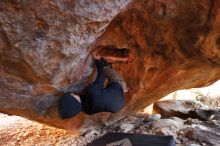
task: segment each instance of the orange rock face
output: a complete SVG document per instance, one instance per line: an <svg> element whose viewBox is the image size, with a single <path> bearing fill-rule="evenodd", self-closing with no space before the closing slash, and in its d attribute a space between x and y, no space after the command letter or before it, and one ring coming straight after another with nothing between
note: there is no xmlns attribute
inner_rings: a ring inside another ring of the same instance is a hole
<svg viewBox="0 0 220 146"><path fill-rule="evenodd" d="M71 130L78 129L86 129L95 123L101 123L107 120L114 120L138 111L169 93L176 90L209 85L220 78L220 2L207 0L186 0L182 1L174 0L147 0L143 1L135 0L132 2L128 0L119 0L112 2L104 0L99 1L95 0L88 2L81 0L77 0L73 2L71 0L56 2L58 1L33 1L23 2L1 1L0 4L0 54L1 69L0 76L0 111L10 114L16 114L51 125ZM57 116L56 99L60 92L81 90L86 84L80 84L90 76L92 71L91 58L86 59L90 54L92 49L100 45L110 45L116 48L126 48L130 50L134 56L133 62L128 64L116 64L113 66L125 79L128 85L131 89L131 93L126 95L126 104L118 114L102 113L91 116L87 116L82 113L76 117L69 120L62 120ZM41 109L41 104L43 100L53 104L45 109Z"/></svg>

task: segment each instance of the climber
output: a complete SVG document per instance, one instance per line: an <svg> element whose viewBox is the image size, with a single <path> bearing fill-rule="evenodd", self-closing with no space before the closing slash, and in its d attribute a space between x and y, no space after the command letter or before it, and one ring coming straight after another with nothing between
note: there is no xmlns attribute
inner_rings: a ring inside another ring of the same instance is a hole
<svg viewBox="0 0 220 146"><path fill-rule="evenodd" d="M76 115L81 111L89 115L101 112L110 112L114 113L120 110L121 108L124 104L125 97L124 93L128 92L125 81L124 82L123 78L118 75L117 72L112 69L111 64L104 59L99 55L96 54L98 53L94 53L93 56L95 58L95 62L97 69L97 76L94 82L85 89L85 94L80 96L73 93L67 93L62 96L59 101L58 106L59 113L61 118L66 119L66 118L70 118ZM106 78L107 78L109 82L107 86L105 87L104 88L104 83ZM111 60L113 62L117 61L117 57L112 57ZM124 59L123 61L128 61L128 59ZM119 61L122 61L122 60L119 59Z"/></svg>

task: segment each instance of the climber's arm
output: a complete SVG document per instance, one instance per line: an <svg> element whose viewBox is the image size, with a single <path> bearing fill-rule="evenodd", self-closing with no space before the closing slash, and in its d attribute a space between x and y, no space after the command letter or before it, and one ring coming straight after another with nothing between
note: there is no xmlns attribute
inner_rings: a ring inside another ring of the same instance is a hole
<svg viewBox="0 0 220 146"><path fill-rule="evenodd" d="M132 53L129 52L128 54L124 56L124 55L119 56L106 54L104 55L100 55L98 51L94 51L96 52L92 52L94 53L92 54L95 59L99 59L103 58L104 59L108 62L112 63L119 62L125 62L129 63L133 61L133 57L134 57ZM119 50L118 50L119 52L121 51Z"/></svg>

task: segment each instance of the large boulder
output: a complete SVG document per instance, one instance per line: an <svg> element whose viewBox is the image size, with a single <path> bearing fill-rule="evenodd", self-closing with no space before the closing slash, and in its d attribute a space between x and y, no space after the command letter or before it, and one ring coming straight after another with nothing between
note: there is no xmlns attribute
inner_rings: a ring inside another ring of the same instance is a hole
<svg viewBox="0 0 220 146"><path fill-rule="evenodd" d="M161 114L164 117L175 117L188 118L191 110L194 110L194 108L196 104L197 103L189 100L164 100L162 101L158 101L154 103L153 108L153 113L157 114Z"/></svg>
<svg viewBox="0 0 220 146"><path fill-rule="evenodd" d="M0 60L1 64L0 77L0 111L6 113L19 115L55 126L71 130L78 129L85 129L107 120L114 120L120 118L138 111L169 93L176 90L209 85L220 78L220 1L201 0L199 1L183 0L185 1L171 0L167 1L163 0L118 0L114 1L102 0L93 0L89 1L83 0L59 0L41 0L18 1L6 0L8 1L0 1ZM135 56L133 62L129 64L117 64L113 66L125 79L129 87L132 89L130 93L126 95L126 103L122 110L116 114L102 113L91 116L87 116L82 113L75 117L69 120L61 120L57 114L57 101L60 92L75 91L79 92L88 84L87 80L91 75L93 70L91 57L88 57L92 49L100 45L110 45L116 48L128 48Z"/></svg>
<svg viewBox="0 0 220 146"><path fill-rule="evenodd" d="M216 108L217 109L212 108L208 108L204 106L200 103L195 101L187 100L161 100L163 101L158 101L154 103L153 109L153 113L156 114L161 114L163 118L164 117L178 117L184 119L190 118L204 120L218 120L220 116L220 109Z"/></svg>

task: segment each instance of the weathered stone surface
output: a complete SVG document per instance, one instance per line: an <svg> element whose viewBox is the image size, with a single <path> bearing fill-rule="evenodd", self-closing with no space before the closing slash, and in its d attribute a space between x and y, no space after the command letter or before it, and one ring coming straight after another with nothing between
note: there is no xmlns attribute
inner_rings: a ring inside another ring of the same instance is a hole
<svg viewBox="0 0 220 146"><path fill-rule="evenodd" d="M148 122L160 120L161 116L160 114L153 114L155 115L150 115L145 118L145 122Z"/></svg>
<svg viewBox="0 0 220 146"><path fill-rule="evenodd" d="M204 120L206 121L215 119L218 120L220 116L220 109L218 108L214 109L212 108L208 108L205 106L200 105L200 103L195 101L187 100L163 100L161 101L155 102L153 108L153 113L158 113L162 115L162 117L178 117L184 119L190 118Z"/></svg>
<svg viewBox="0 0 220 146"><path fill-rule="evenodd" d="M97 37L101 35L111 20L129 4L130 0L119 0L115 1L101 0L93 0L89 1L83 0L78 0L74 1L70 0L46 0L14 1L0 1L0 60L1 64L0 79L0 111L12 114L17 114L42 121L47 123L51 121L55 125L59 122L50 117L39 117L39 114L45 114L45 106L51 105L56 99L54 96L63 91L80 91L85 85L79 84L82 79L86 80L92 71L91 62L91 57L85 61L91 50L92 44L96 41ZM65 122L61 122L60 126L65 127ZM45 104L38 104L43 102Z"/></svg>
<svg viewBox="0 0 220 146"><path fill-rule="evenodd" d="M210 109L206 110L202 109L196 109L189 112L189 117L198 118L196 119L204 120L208 120L206 121L211 120L219 120L220 114L220 109Z"/></svg>
<svg viewBox="0 0 220 146"><path fill-rule="evenodd" d="M194 109L195 102L184 100L164 100L162 101L158 101L154 103L153 108L153 113L158 113L162 115L164 117L177 117L188 118L189 116L189 112Z"/></svg>
<svg viewBox="0 0 220 146"><path fill-rule="evenodd" d="M134 127L134 125L129 123L124 123L119 127L121 128L123 132L127 132L133 129Z"/></svg>
<svg viewBox="0 0 220 146"><path fill-rule="evenodd" d="M220 1L200 0L171 0L167 1L163 0L145 0L141 1L137 0L119 0L115 1L101 0L94 0L90 1L80 0L73 1L69 0L43 0L15 1L9 0L7 1L0 1L0 60L1 64L0 77L0 111L5 113L21 115L29 118L56 126L68 129L76 129L83 125L82 129L107 120L114 120L142 109L170 92L180 89L203 86L210 84L220 78L220 51L219 47L220 21ZM57 116L56 101L53 108L47 108L39 107L39 103L45 101L51 105L60 91L74 91L82 89L86 84L80 84L82 79L87 80L92 71L91 58L86 59L90 52L97 45L112 45L118 48L127 48L131 50L135 57L133 62L129 64L119 64L112 66L116 69L125 77L125 79L132 90L126 97L126 104L120 112L114 115L106 113L97 114L92 116L87 116L81 114L74 118L69 120L60 120Z"/></svg>
<svg viewBox="0 0 220 146"><path fill-rule="evenodd" d="M216 146L220 144L220 134L207 129L208 127L203 126L205 127L200 128L199 125L198 126L194 128L190 128L184 129L185 133L185 134L187 137L199 142L205 142L211 145L212 145ZM201 129L204 128L206 129Z"/></svg>

